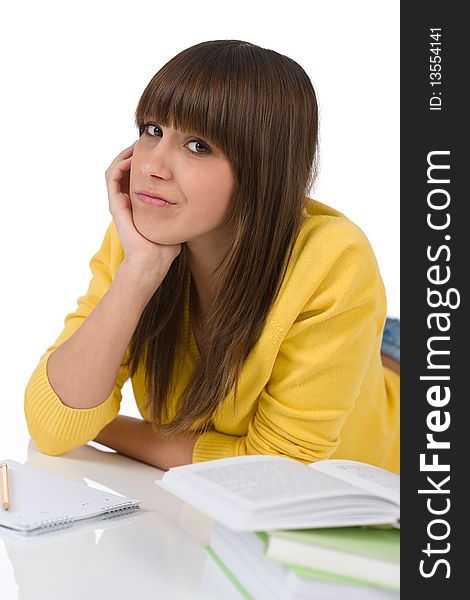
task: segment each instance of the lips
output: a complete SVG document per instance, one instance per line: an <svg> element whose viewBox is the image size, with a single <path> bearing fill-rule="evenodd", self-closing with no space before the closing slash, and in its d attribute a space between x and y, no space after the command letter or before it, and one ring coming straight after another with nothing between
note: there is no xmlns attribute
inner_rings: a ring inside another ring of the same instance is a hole
<svg viewBox="0 0 470 600"><path fill-rule="evenodd" d="M172 202L166 198L160 195L147 191L143 190L139 192L136 193L151 197L152 198L163 200L171 204L177 204L173 202Z"/></svg>

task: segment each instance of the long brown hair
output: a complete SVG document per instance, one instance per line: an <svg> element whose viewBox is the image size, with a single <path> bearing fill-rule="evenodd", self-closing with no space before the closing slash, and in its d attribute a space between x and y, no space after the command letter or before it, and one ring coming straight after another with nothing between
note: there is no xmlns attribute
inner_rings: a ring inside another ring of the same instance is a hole
<svg viewBox="0 0 470 600"><path fill-rule="evenodd" d="M233 244L213 274L215 294L204 324L205 336L204 351L176 405L171 408L168 401L172 387L178 384L173 377L179 344L184 345L183 332L185 286L191 281L186 243L172 264L164 280L145 308L130 342L128 363L131 376L144 364L148 407L155 429L160 433L173 434L211 428L211 420L220 404L234 388L233 401L236 406L238 379L243 363L259 337L269 311L277 295L302 222L302 210L317 173L318 108L312 83L302 67L293 60L272 50L238 40L218 40L203 42L182 51L162 67L149 82L140 99L134 116L139 132L147 121L194 132L221 149L233 167L235 183L229 224L234 232Z"/></svg>

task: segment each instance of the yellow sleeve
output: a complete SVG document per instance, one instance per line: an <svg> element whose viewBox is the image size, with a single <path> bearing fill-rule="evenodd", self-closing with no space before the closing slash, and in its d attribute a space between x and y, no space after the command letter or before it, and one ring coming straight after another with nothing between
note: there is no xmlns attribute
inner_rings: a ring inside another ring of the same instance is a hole
<svg viewBox="0 0 470 600"><path fill-rule="evenodd" d="M93 408L85 409L76 409L64 405L51 387L47 374L47 362L50 355L57 347L75 333L110 286L115 272L123 257L114 223L110 223L100 249L91 259L89 265L92 272L92 278L86 294L78 299L77 309L65 317L64 328L56 340L42 356L25 389L24 402L25 417L30 435L38 449L45 454L60 455L85 444L92 439L110 422L117 416L120 407L122 386L129 377L128 371L123 365L127 357L127 351L123 359L112 394L101 404Z"/></svg>
<svg viewBox="0 0 470 600"><path fill-rule="evenodd" d="M214 431L203 433L197 441L193 454L193 462L246 454L273 454L287 456L307 463L329 458L338 447L341 430L349 413L353 410L373 352L383 327L386 311L385 293L375 256L366 237L358 227L333 229L334 234L326 237L327 242L311 252L307 259L311 273L320 269L310 280L316 282L308 300L282 340L270 378L259 397L257 409L245 436L239 437ZM301 290L286 290L292 299Z"/></svg>

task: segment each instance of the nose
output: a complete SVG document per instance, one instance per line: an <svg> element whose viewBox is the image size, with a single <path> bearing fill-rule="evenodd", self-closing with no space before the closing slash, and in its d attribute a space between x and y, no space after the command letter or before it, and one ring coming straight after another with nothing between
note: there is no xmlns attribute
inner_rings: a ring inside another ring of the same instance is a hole
<svg viewBox="0 0 470 600"><path fill-rule="evenodd" d="M150 178L156 178L166 180L172 178L172 173L170 165L170 155L168 147L165 143L164 139L160 139L151 149L146 152L145 157L142 161L141 166L143 175Z"/></svg>

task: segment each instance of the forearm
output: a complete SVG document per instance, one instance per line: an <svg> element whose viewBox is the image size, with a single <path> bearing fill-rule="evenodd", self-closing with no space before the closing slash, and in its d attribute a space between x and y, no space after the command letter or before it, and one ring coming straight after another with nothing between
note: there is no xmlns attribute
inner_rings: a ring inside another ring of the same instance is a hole
<svg viewBox="0 0 470 600"><path fill-rule="evenodd" d="M160 283L145 279L122 262L110 287L76 332L50 355L47 365L47 371L49 382L62 403L72 408L91 408L97 406L106 400L112 392L122 360L144 308Z"/></svg>
<svg viewBox="0 0 470 600"><path fill-rule="evenodd" d="M113 449L122 454L161 469L167 470L172 467L191 463L193 450L198 434L184 434L172 437L161 437L152 431L151 426L143 420L123 415L119 415L102 430L94 440L99 443Z"/></svg>

